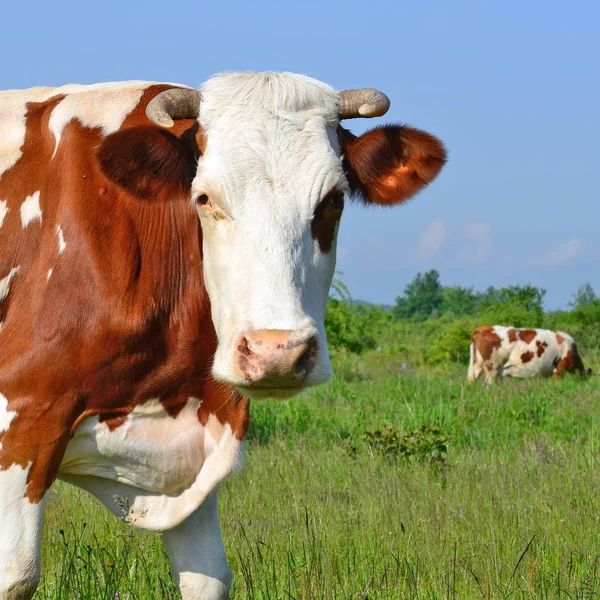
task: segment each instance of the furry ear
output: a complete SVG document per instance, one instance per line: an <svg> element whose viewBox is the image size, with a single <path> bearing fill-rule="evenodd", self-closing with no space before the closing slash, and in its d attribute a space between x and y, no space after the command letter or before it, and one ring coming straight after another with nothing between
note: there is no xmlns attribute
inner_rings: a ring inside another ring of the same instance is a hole
<svg viewBox="0 0 600 600"><path fill-rule="evenodd" d="M338 136L344 156L344 165L351 188L366 202L381 205L393 205L403 202L417 193L437 176L446 161L446 151L441 141L430 134L407 126L387 125L366 132L358 137L341 127L338 128Z"/></svg>
<svg viewBox="0 0 600 600"><path fill-rule="evenodd" d="M106 177L134 196L144 199L149 199L164 195L168 197L189 191L195 173L196 157L191 148L181 139L169 131L151 126L142 126L121 130L106 137L97 151L97 157L102 171Z"/></svg>

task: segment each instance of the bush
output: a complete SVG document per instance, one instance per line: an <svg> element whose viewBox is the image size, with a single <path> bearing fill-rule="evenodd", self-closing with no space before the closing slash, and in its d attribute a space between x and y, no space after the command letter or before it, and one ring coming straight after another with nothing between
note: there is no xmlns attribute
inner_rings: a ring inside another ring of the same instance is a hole
<svg viewBox="0 0 600 600"><path fill-rule="evenodd" d="M445 326L436 340L425 348L425 358L428 363L435 364L441 364L457 362L464 364L468 364L469 360L469 348L472 332L477 323L472 319L459 319Z"/></svg>
<svg viewBox="0 0 600 600"><path fill-rule="evenodd" d="M515 302L502 302L491 306L480 314L477 325L499 325L510 326L520 328L536 328L543 327L544 323L544 314L540 307L529 307Z"/></svg>
<svg viewBox="0 0 600 600"><path fill-rule="evenodd" d="M353 304L343 300L331 298L328 301L325 327L330 347L339 350L344 350L358 354L378 346L378 340L385 336L386 331L393 322L393 318L390 312L381 307Z"/></svg>
<svg viewBox="0 0 600 600"><path fill-rule="evenodd" d="M362 439L372 450L391 458L399 458L407 460L414 460L420 463L426 463L439 469L447 462L448 440L438 427L422 426L418 429L405 434L400 433L395 429L386 425L379 429L365 432Z"/></svg>

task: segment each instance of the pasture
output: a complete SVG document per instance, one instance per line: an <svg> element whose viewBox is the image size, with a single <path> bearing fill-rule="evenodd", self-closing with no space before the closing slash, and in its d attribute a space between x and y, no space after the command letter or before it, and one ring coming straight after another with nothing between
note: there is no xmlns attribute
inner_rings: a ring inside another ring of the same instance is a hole
<svg viewBox="0 0 600 600"><path fill-rule="evenodd" d="M342 353L333 358L337 374L332 382L289 402L254 402L245 468L220 488L220 510L224 537L234 578L233 599L345 599L596 598L600 593L599 541L600 537L600 394L597 378L553 380L509 380L492 389L466 385L463 365L402 368L398 358L375 350L360 357ZM43 578L35 600L84 599L119 600L179 598L170 578L159 535L143 533L117 520L86 495L59 483L51 494L44 533ZM597 372L598 365L587 352L583 359Z"/></svg>

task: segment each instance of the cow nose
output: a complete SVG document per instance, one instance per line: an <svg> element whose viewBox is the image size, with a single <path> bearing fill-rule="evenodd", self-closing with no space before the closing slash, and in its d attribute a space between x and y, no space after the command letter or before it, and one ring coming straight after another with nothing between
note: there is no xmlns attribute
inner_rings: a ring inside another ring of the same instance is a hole
<svg viewBox="0 0 600 600"><path fill-rule="evenodd" d="M318 348L317 341L315 335L305 336L299 336L297 332L290 330L274 330L264 329L244 332L240 337L236 346L236 357L238 367L249 385L258 385L268 387L294 387L300 385L314 366Z"/></svg>

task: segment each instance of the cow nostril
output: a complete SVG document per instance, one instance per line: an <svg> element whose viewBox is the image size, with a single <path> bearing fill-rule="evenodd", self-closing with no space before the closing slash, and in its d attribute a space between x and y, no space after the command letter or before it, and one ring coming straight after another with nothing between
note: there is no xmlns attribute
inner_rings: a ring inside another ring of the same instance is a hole
<svg viewBox="0 0 600 600"><path fill-rule="evenodd" d="M237 349L240 354L246 357L250 357L253 353L250 349L247 337L243 336L239 340L238 344Z"/></svg>
<svg viewBox="0 0 600 600"><path fill-rule="evenodd" d="M306 349L298 359L294 367L294 371L296 375L301 375L311 370L314 365L318 347L316 339L313 338L309 343Z"/></svg>

